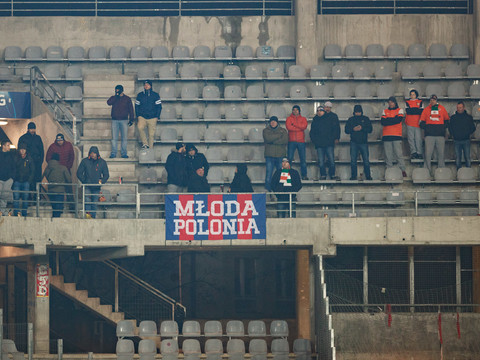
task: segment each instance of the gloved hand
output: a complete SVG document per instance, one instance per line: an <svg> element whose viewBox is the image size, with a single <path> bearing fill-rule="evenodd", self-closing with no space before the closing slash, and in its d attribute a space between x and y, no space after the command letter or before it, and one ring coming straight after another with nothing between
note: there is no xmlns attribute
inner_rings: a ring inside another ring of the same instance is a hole
<svg viewBox="0 0 480 360"><path fill-rule="evenodd" d="M128 125L130 128L133 124L133 121L131 120L129 120Z"/></svg>

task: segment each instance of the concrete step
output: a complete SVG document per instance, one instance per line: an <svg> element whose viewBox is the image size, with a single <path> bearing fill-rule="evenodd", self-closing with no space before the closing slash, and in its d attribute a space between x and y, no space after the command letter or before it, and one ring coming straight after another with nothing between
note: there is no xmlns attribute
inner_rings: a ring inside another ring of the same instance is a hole
<svg viewBox="0 0 480 360"><path fill-rule="evenodd" d="M107 105L106 100L106 99L95 100L93 99L85 99L83 103L83 114L86 115L90 116L92 115L105 117L110 116L111 112L111 108Z"/></svg>
<svg viewBox="0 0 480 360"><path fill-rule="evenodd" d="M113 312L110 317L113 321L118 322L122 320L124 320L124 313L120 312Z"/></svg>
<svg viewBox="0 0 480 360"><path fill-rule="evenodd" d="M100 305L97 311L107 317L110 317L112 314L112 305Z"/></svg>
<svg viewBox="0 0 480 360"><path fill-rule="evenodd" d="M95 139L111 139L112 137L111 125L109 123L109 128L105 129L93 129L85 128L84 126L83 134L83 138L86 139L90 138ZM136 139L135 133L135 129L133 126L128 128L127 137L129 139Z"/></svg>
<svg viewBox="0 0 480 360"><path fill-rule="evenodd" d="M81 302L84 303L88 298L88 291L86 290L77 290L76 293L76 299Z"/></svg>
<svg viewBox="0 0 480 360"><path fill-rule="evenodd" d="M71 295L77 294L76 293L76 284L74 283L64 283L64 285L63 290L67 293Z"/></svg>
<svg viewBox="0 0 480 360"><path fill-rule="evenodd" d="M89 296L85 302L85 304L94 310L98 312L98 309L100 305L100 298L96 297L94 298L90 298Z"/></svg>

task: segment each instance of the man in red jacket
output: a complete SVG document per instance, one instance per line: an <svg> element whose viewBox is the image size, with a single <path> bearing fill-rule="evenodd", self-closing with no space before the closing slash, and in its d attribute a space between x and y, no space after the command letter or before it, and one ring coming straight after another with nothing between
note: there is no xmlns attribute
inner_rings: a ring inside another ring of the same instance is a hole
<svg viewBox="0 0 480 360"><path fill-rule="evenodd" d="M65 141L63 133L56 134L56 141L50 145L47 151L46 158L47 164L51 160L54 153L58 153L60 157L59 163L67 168L70 173L74 162L75 157L74 150L72 145L69 141Z"/></svg>
<svg viewBox="0 0 480 360"><path fill-rule="evenodd" d="M115 88L115 95L110 97L107 102L108 106L112 106L111 114L112 120L112 142L110 158L115 158L117 154L118 140L119 131L121 135L121 158L128 158L127 151L127 138L128 126L133 124L134 118L134 112L132 102L130 97L124 94L124 89L122 85L117 85Z"/></svg>
<svg viewBox="0 0 480 360"><path fill-rule="evenodd" d="M298 105L294 105L292 109L292 113L286 120L286 127L288 131L288 135L289 139L287 150L287 155L290 163L294 163L293 162L295 151L297 148L299 155L300 159L301 171L302 180L308 180L307 176L306 155L305 135L304 132L308 124L307 119L300 114L300 108Z"/></svg>

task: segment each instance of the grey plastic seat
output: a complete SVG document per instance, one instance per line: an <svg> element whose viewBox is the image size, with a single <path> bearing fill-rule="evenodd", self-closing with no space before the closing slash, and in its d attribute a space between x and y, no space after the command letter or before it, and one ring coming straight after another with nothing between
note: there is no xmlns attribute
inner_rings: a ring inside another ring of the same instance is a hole
<svg viewBox="0 0 480 360"><path fill-rule="evenodd" d="M132 337L135 336L134 331L134 322L131 320L122 320L117 323L116 330L116 336L120 338L128 337Z"/></svg>
<svg viewBox="0 0 480 360"><path fill-rule="evenodd" d="M131 48L130 53L130 59L133 61L143 61L147 60L148 56L148 51L146 47L142 46L135 46Z"/></svg>
<svg viewBox="0 0 480 360"><path fill-rule="evenodd" d="M141 169L139 177L139 183L156 183L158 179L158 177L155 169L151 168L144 168L142 169Z"/></svg>
<svg viewBox="0 0 480 360"><path fill-rule="evenodd" d="M179 71L181 79L191 79L195 80L198 79L199 75L199 69L197 64L184 64Z"/></svg>
<svg viewBox="0 0 480 360"><path fill-rule="evenodd" d="M445 203L450 203L456 200L457 197L455 192L447 191L437 191L436 194L437 201Z"/></svg>
<svg viewBox="0 0 480 360"><path fill-rule="evenodd" d="M430 96L434 94L438 96L440 98L444 97L444 90L442 86L440 84L436 83L429 83L426 88L426 90L425 92L427 97L430 98Z"/></svg>
<svg viewBox="0 0 480 360"><path fill-rule="evenodd" d="M221 119L221 115L219 106L215 104L209 104L205 109L203 115L204 120L207 121L218 121Z"/></svg>
<svg viewBox="0 0 480 360"><path fill-rule="evenodd" d="M230 339L227 343L227 353L229 357L229 359L236 360L242 360L244 359L245 351L245 345L243 340L239 339Z"/></svg>
<svg viewBox="0 0 480 360"><path fill-rule="evenodd" d="M105 47L101 46L94 46L90 48L89 47L88 56L89 60L94 61L106 61L107 53Z"/></svg>
<svg viewBox="0 0 480 360"><path fill-rule="evenodd" d="M194 101L198 100L199 96L199 90L197 84L185 84L182 86L181 93L181 99L185 101Z"/></svg>
<svg viewBox="0 0 480 360"><path fill-rule="evenodd" d="M110 48L109 55L110 60L119 61L123 61L127 59L127 51L125 47L123 46L114 46Z"/></svg>
<svg viewBox="0 0 480 360"><path fill-rule="evenodd" d="M471 98L476 99L480 99L480 84L472 84L469 89L469 94Z"/></svg>
<svg viewBox="0 0 480 360"><path fill-rule="evenodd" d="M206 358L209 360L220 360L223 353L224 352L223 347L222 341L219 339L207 339L205 343L205 350Z"/></svg>
<svg viewBox="0 0 480 360"><path fill-rule="evenodd" d="M170 337L174 337L178 336L179 332L178 325L175 321L171 320L166 320L161 322L160 329L160 336L164 337L165 336ZM176 131L174 128L175 132L176 134ZM177 349L178 351L178 347L177 345Z"/></svg>
<svg viewBox="0 0 480 360"><path fill-rule="evenodd" d="M82 68L80 66L74 65L70 65L72 66L68 66L65 71L65 79L69 81L79 81L83 80Z"/></svg>
<svg viewBox="0 0 480 360"><path fill-rule="evenodd" d="M242 98L242 91L240 86L236 85L228 85L230 86L226 86L224 90L224 96L225 100L241 100Z"/></svg>
<svg viewBox="0 0 480 360"><path fill-rule="evenodd" d="M137 80L141 81L148 80L153 80L155 77L155 75L153 67L150 65L145 65L141 67L140 67L137 73Z"/></svg>
<svg viewBox="0 0 480 360"><path fill-rule="evenodd" d="M463 167L459 169L458 168L457 176L457 180L460 182L474 182L476 179L475 171L473 168L469 168Z"/></svg>
<svg viewBox="0 0 480 360"><path fill-rule="evenodd" d="M348 79L349 77L349 73L348 68L344 65L336 65L332 67L332 78L335 79Z"/></svg>
<svg viewBox="0 0 480 360"><path fill-rule="evenodd" d="M227 161L232 162L244 162L246 159L245 153L243 149L241 148L235 147L233 147L229 149L227 153Z"/></svg>
<svg viewBox="0 0 480 360"><path fill-rule="evenodd" d="M214 52L215 59L220 60L231 60L233 55L232 54L232 50L229 46L223 45L221 46L216 46Z"/></svg>
<svg viewBox="0 0 480 360"><path fill-rule="evenodd" d="M202 66L200 71L203 79L219 79L220 77L220 72L219 67L215 64L210 64L209 63L202 65Z"/></svg>
<svg viewBox="0 0 480 360"><path fill-rule="evenodd" d="M183 142L188 143L195 143L200 141L200 138L199 129L195 127L188 127L183 130L182 138Z"/></svg>
<svg viewBox="0 0 480 360"><path fill-rule="evenodd" d="M266 336L266 325L264 321L260 320L250 320L248 324L248 336L253 337L259 337Z"/></svg>
<svg viewBox="0 0 480 360"><path fill-rule="evenodd" d="M261 67L256 65L248 65L245 70L245 78L248 79L262 79L263 75L263 72Z"/></svg>
<svg viewBox="0 0 480 360"><path fill-rule="evenodd" d="M441 78L441 68L439 64L435 62L425 63L423 70L423 77L426 79L437 79Z"/></svg>
<svg viewBox="0 0 480 360"><path fill-rule="evenodd" d="M221 148L219 148L211 147L206 150L205 155L205 156L210 164L217 162L222 162L226 160L223 152ZM211 335L214 336L222 336L220 335ZM220 327L220 334L221 332L221 325Z"/></svg>
<svg viewBox="0 0 480 360"><path fill-rule="evenodd" d="M43 60L43 51L41 47L39 46L30 46L26 48L25 53L25 60L30 61L39 61Z"/></svg>
<svg viewBox="0 0 480 360"><path fill-rule="evenodd" d="M434 177L435 181L440 182L449 182L453 181L453 176L452 172L450 168L437 168L436 170L435 168Z"/></svg>
<svg viewBox="0 0 480 360"><path fill-rule="evenodd" d="M295 47L290 45L282 45L277 48L277 58L284 60L290 60L295 59Z"/></svg>
<svg viewBox="0 0 480 360"><path fill-rule="evenodd" d="M174 64L166 64L159 67L159 77L161 80L170 79L176 79L176 68Z"/></svg>
<svg viewBox="0 0 480 360"><path fill-rule="evenodd" d="M79 46L72 46L74 47L70 47L67 51L67 59L70 61L82 61L85 59L86 53L84 48Z"/></svg>
<svg viewBox="0 0 480 360"><path fill-rule="evenodd" d="M353 78L356 80L369 80L371 77L371 71L368 66L362 65L355 65L353 71Z"/></svg>
<svg viewBox="0 0 480 360"><path fill-rule="evenodd" d="M193 58L198 60L203 59L203 60L210 59L211 57L211 51L209 47L204 45L199 45L195 47L193 51Z"/></svg>
<svg viewBox="0 0 480 360"><path fill-rule="evenodd" d="M224 174L222 168L218 167L210 167L207 177L208 182L211 183L222 184L224 181Z"/></svg>
<svg viewBox="0 0 480 360"><path fill-rule="evenodd" d="M175 120L177 119L177 115L175 106L169 105L164 105L161 112L160 117L161 120Z"/></svg>
<svg viewBox="0 0 480 360"><path fill-rule="evenodd" d="M299 65L293 65L288 68L288 77L291 79L305 79L306 77L306 70L303 66Z"/></svg>
<svg viewBox="0 0 480 360"><path fill-rule="evenodd" d="M469 49L467 45L463 44L453 44L450 49L450 54L452 58L456 58L467 59L469 58Z"/></svg>
<svg viewBox="0 0 480 360"><path fill-rule="evenodd" d="M49 81L56 80L61 80L62 76L61 78L60 65L58 64L50 64L45 67L45 71L44 73L46 77Z"/></svg>
<svg viewBox="0 0 480 360"><path fill-rule="evenodd" d="M159 90L159 95L162 100L175 100L176 98L175 90L175 86L173 85L162 85Z"/></svg>
<svg viewBox="0 0 480 360"><path fill-rule="evenodd" d="M373 95L374 90L373 90L371 85L367 83L368 84L362 84L358 85L355 89L355 97L358 99L370 99L374 96Z"/></svg>
<svg viewBox="0 0 480 360"><path fill-rule="evenodd" d="M283 66L277 65L272 65L268 67L266 72L268 80L269 79L284 79L284 75Z"/></svg>
<svg viewBox="0 0 480 360"><path fill-rule="evenodd" d="M341 59L342 57L342 51L339 45L337 44L329 44L325 46L324 51L324 58L327 59Z"/></svg>
<svg viewBox="0 0 480 360"><path fill-rule="evenodd" d="M161 46L156 46L152 47L151 52L151 56L152 60L165 60L169 58L169 52L166 46L160 45Z"/></svg>
<svg viewBox="0 0 480 360"><path fill-rule="evenodd" d="M185 120L191 121L194 120L199 120L199 116L198 107L194 105L188 105L182 107L182 119Z"/></svg>
<svg viewBox="0 0 480 360"><path fill-rule="evenodd" d="M333 90L333 95L334 99L348 99L352 98L353 94L353 91L352 87L347 84L343 83L339 84L336 84Z"/></svg>
<svg viewBox="0 0 480 360"><path fill-rule="evenodd" d="M238 59L253 59L254 55L254 53L252 47L248 45L241 45L237 47L235 53L235 57Z"/></svg>
<svg viewBox="0 0 480 360"><path fill-rule="evenodd" d="M374 71L375 75L375 79L380 80L391 80L393 76L393 70L391 64L377 64Z"/></svg>
<svg viewBox="0 0 480 360"><path fill-rule="evenodd" d="M385 57L384 52L383 45L379 44L371 44L366 46L366 57L370 59L381 59Z"/></svg>
<svg viewBox="0 0 480 360"><path fill-rule="evenodd" d="M218 87L214 85L208 85L204 87L202 91L202 98L205 100L220 100L220 91ZM183 96L183 88L182 91L182 99L184 99Z"/></svg>
<svg viewBox="0 0 480 360"><path fill-rule="evenodd" d="M430 174L427 168L425 168L421 167L423 168L415 168L412 173L412 181L415 183L419 183L430 182L431 180Z"/></svg>
<svg viewBox="0 0 480 360"><path fill-rule="evenodd" d="M241 78L241 71L239 66L235 65L228 65L224 67L223 71L223 75L224 79L228 79L237 80Z"/></svg>
<svg viewBox="0 0 480 360"><path fill-rule="evenodd" d="M263 86L261 85L251 85L247 87L246 94L246 98L250 100L263 100L264 98Z"/></svg>
<svg viewBox="0 0 480 360"><path fill-rule="evenodd" d="M273 105L270 109L268 113L268 118L275 116L281 121L286 119L287 117L287 112L283 106L281 105Z"/></svg>
<svg viewBox="0 0 480 360"><path fill-rule="evenodd" d="M331 68L329 65L325 64L318 64L320 65L315 65L311 67L310 72L310 78L314 80L324 80L331 76Z"/></svg>
<svg viewBox="0 0 480 360"><path fill-rule="evenodd" d="M273 48L270 46L263 45L265 46L261 46L257 47L256 52L256 58L261 59L273 59L274 55Z"/></svg>
<svg viewBox="0 0 480 360"><path fill-rule="evenodd" d="M188 47L186 46L175 46L172 50L172 58L175 59L189 59L190 57L190 51Z"/></svg>
<svg viewBox="0 0 480 360"><path fill-rule="evenodd" d="M297 360L309 360L311 357L311 347L310 340L306 339L295 339L293 343L293 351Z"/></svg>
<svg viewBox="0 0 480 360"><path fill-rule="evenodd" d="M424 44L413 44L408 47L408 54L410 58L413 58L422 59L426 58L426 48Z"/></svg>
<svg viewBox="0 0 480 360"><path fill-rule="evenodd" d="M331 92L330 86L327 84L317 84L312 87L311 91L311 95L312 99L317 100L325 100L329 99Z"/></svg>
<svg viewBox="0 0 480 360"><path fill-rule="evenodd" d="M377 88L377 97L380 99L387 99L392 96L394 95L394 89L393 85L388 83L383 83L385 84L379 84Z"/></svg>
<svg viewBox="0 0 480 360"><path fill-rule="evenodd" d="M185 359L193 360L196 359L200 359L201 352L200 343L197 339L187 339L183 341L182 346L182 351L184 355Z"/></svg>
<svg viewBox="0 0 480 360"><path fill-rule="evenodd" d="M435 59L446 59L448 56L446 45L437 43L438 44L431 44L429 50L429 52L430 58Z"/></svg>
<svg viewBox="0 0 480 360"><path fill-rule="evenodd" d="M250 353L252 359L257 360L266 360L267 358L267 344L265 340L263 339L251 339L249 343L249 355Z"/></svg>
<svg viewBox="0 0 480 360"><path fill-rule="evenodd" d="M268 89L267 90L267 96L269 99L273 99L280 100L285 99L285 90L283 85L270 85Z"/></svg>
<svg viewBox="0 0 480 360"><path fill-rule="evenodd" d="M352 106L345 104L343 104L339 106L335 109L335 111L340 120L341 119L347 119L352 116L353 112L353 110Z"/></svg>
<svg viewBox="0 0 480 360"><path fill-rule="evenodd" d="M155 153L153 149L141 149L139 152L139 163L150 163L155 161Z"/></svg>
<svg viewBox="0 0 480 360"><path fill-rule="evenodd" d="M160 136L160 140L163 142L174 142L176 143L178 139L177 130L174 128L163 128L163 130L161 130Z"/></svg>
<svg viewBox="0 0 480 360"><path fill-rule="evenodd" d="M231 104L227 104L225 107L225 119L228 121L239 121L243 120L243 108L242 104L233 103Z"/></svg>
<svg viewBox="0 0 480 360"><path fill-rule="evenodd" d="M290 98L293 99L297 99L306 100L308 97L308 91L305 85L294 85L290 87Z"/></svg>
<svg viewBox="0 0 480 360"><path fill-rule="evenodd" d="M448 78L459 78L463 77L463 72L462 68L460 64L452 63L450 63L446 66L445 71L445 77Z"/></svg>
<svg viewBox="0 0 480 360"><path fill-rule="evenodd" d="M420 78L420 69L418 65L414 64L405 64L405 67L404 65L401 72L402 78L403 79L416 79Z"/></svg>
<svg viewBox="0 0 480 360"><path fill-rule="evenodd" d="M124 360L129 360L133 359L134 353L135 353L133 340L128 339L119 339L117 342L116 347L116 351L117 359Z"/></svg>
<svg viewBox="0 0 480 360"><path fill-rule="evenodd" d="M161 341L160 347L160 351L162 355L162 359L171 360L177 359L179 350L178 349L178 343L176 339L165 339Z"/></svg>
<svg viewBox="0 0 480 360"><path fill-rule="evenodd" d="M362 106L363 110L363 114L371 119L374 119L375 117L376 110L374 109L372 105L368 104L366 104Z"/></svg>
<svg viewBox="0 0 480 360"><path fill-rule="evenodd" d="M51 46L47 48L46 53L46 60L49 61L56 61L63 60L64 58L64 52L62 47L58 46Z"/></svg>
<svg viewBox="0 0 480 360"><path fill-rule="evenodd" d="M155 341L151 339L144 339L139 342L138 348L138 352L141 360L154 360L157 352Z"/></svg>
<svg viewBox="0 0 480 360"><path fill-rule="evenodd" d="M248 138L250 142L262 143L264 142L263 135L263 131L258 128L252 128L249 130L248 137Z"/></svg>
<svg viewBox="0 0 480 360"><path fill-rule="evenodd" d="M348 44L345 48L345 58L350 59L359 59L363 58L363 50L360 44Z"/></svg>
<svg viewBox="0 0 480 360"><path fill-rule="evenodd" d="M222 336L223 333L222 326L221 322L216 320L210 320L204 323L204 334L207 338L208 337Z"/></svg>
<svg viewBox="0 0 480 360"><path fill-rule="evenodd" d="M147 336L152 337L157 335L157 326L155 322L156 321L147 320L145 320L140 322L139 327L139 336ZM148 149L146 150L151 150L149 149Z"/></svg>
<svg viewBox="0 0 480 360"><path fill-rule="evenodd" d="M244 328L243 322L238 320L231 320L227 322L226 328L226 332L227 336L234 337L232 336L239 337L244 336L245 333Z"/></svg>
<svg viewBox="0 0 480 360"><path fill-rule="evenodd" d="M464 84L461 82L455 82L450 84L449 85L447 91L447 96L450 98L455 98L464 99L466 95L466 90Z"/></svg>
<svg viewBox="0 0 480 360"><path fill-rule="evenodd" d="M80 101L83 99L82 88L79 86L68 86L65 91L65 94L64 99L68 101Z"/></svg>
<svg viewBox="0 0 480 360"><path fill-rule="evenodd" d="M205 132L204 137L206 143L221 142L222 142L223 138L223 136L222 131L218 128L212 127L208 127Z"/></svg>
<svg viewBox="0 0 480 360"><path fill-rule="evenodd" d="M265 120L265 112L264 105L262 104L252 104L254 105L249 105L247 109L247 116L248 120Z"/></svg>
<svg viewBox="0 0 480 360"><path fill-rule="evenodd" d="M402 171L400 168L396 167L389 167L391 168L386 168L385 173L385 181L388 182L403 182L403 178Z"/></svg>
<svg viewBox="0 0 480 360"><path fill-rule="evenodd" d="M288 360L289 356L289 347L288 340L286 339L273 339L271 345L271 351L274 359L277 360Z"/></svg>
<svg viewBox="0 0 480 360"><path fill-rule="evenodd" d="M22 59L22 49L18 46L7 46L4 51L4 57L5 61L17 61Z"/></svg>
<svg viewBox="0 0 480 360"><path fill-rule="evenodd" d="M466 202L477 201L478 199L478 191L465 189L463 190L461 190L459 198L462 201L468 201Z"/></svg>

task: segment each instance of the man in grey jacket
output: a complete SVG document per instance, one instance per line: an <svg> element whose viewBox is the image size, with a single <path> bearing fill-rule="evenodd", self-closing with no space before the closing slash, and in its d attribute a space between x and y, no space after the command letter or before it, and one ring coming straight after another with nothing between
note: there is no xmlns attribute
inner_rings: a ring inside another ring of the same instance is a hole
<svg viewBox="0 0 480 360"><path fill-rule="evenodd" d="M267 191L272 191L271 185L271 181L274 171L281 169L282 165L282 160L286 155L286 147L288 143L288 133L286 129L281 127L276 116L272 116L269 120L269 124L263 131L263 135L265 146L265 150L264 154L266 162L266 170L265 187Z"/></svg>

